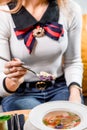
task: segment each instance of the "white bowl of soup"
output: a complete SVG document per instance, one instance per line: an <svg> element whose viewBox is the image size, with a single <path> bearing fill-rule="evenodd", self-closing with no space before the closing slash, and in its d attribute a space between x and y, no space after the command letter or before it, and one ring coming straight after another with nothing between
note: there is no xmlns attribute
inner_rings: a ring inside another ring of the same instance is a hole
<svg viewBox="0 0 87 130"><path fill-rule="evenodd" d="M27 120L24 125L24 130L81 130L85 128L86 126L87 128L87 107L85 105L74 103L67 101L52 101L54 102L50 102L42 104L32 109Z"/></svg>

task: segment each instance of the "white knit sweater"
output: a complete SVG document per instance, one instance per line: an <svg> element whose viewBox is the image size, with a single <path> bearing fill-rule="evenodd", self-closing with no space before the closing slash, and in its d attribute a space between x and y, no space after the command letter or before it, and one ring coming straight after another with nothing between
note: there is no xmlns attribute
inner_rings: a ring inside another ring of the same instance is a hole
<svg viewBox="0 0 87 130"><path fill-rule="evenodd" d="M67 4L63 7L60 8L60 14L59 23L63 25L64 29L64 36L62 37L57 41L53 40L47 36L36 38L37 42L36 46L35 46L31 55L29 54L27 49L25 45L23 40L18 40L14 32L14 28L15 26L12 18L10 14L11 13L3 12L5 11L0 11L0 56L2 56L10 60L12 57L16 57L27 64L31 68L38 73L41 71L45 71L52 74L56 75L58 77L62 75L64 73L67 85L68 87L70 83L75 82L81 85L82 83L82 78L83 68L81 58L81 36L82 16L80 8L76 3L71 0L69 0L68 4ZM0 96L5 96L10 94L6 92L3 87L3 80L6 76L3 72L5 61L4 61L0 59ZM36 76L30 72L28 72L25 76L25 81L33 81L38 80ZM6 10L8 10L8 6L7 5L5 6L1 6L0 8ZM64 66L62 63L62 57L64 57Z"/></svg>

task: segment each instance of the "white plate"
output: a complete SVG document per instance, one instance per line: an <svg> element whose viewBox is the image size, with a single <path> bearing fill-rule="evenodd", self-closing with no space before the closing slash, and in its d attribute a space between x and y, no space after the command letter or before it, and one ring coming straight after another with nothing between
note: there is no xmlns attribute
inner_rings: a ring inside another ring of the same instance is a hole
<svg viewBox="0 0 87 130"><path fill-rule="evenodd" d="M53 101L51 102L50 102L39 105L36 107L32 109L26 122L25 121L24 130L55 130L55 129L48 127L47 126L43 124L42 120L45 115L50 112L55 111L61 110L66 111L72 112L78 115L81 119L81 123L77 126L69 130L81 130L85 128L86 126L87 128L87 107L85 105L74 103L67 101Z"/></svg>

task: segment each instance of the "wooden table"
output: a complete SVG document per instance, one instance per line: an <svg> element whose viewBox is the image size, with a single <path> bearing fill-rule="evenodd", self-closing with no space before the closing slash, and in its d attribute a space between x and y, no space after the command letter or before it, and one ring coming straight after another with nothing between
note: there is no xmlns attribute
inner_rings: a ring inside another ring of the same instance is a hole
<svg viewBox="0 0 87 130"><path fill-rule="evenodd" d="M25 118L25 121L28 117L30 112L30 110L18 110L14 111L4 112L0 113L0 115L5 115L18 114L24 114Z"/></svg>

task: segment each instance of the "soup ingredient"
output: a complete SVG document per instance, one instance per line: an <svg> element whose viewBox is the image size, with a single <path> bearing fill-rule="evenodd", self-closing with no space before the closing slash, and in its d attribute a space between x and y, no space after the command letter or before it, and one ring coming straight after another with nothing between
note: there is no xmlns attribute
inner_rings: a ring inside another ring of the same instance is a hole
<svg viewBox="0 0 87 130"><path fill-rule="evenodd" d="M63 124L57 124L59 125L55 126L55 129L62 129L63 128Z"/></svg>
<svg viewBox="0 0 87 130"><path fill-rule="evenodd" d="M55 79L55 76L49 73L42 71L38 74L37 73L37 77L38 75L41 81L51 81Z"/></svg>

